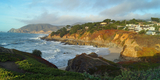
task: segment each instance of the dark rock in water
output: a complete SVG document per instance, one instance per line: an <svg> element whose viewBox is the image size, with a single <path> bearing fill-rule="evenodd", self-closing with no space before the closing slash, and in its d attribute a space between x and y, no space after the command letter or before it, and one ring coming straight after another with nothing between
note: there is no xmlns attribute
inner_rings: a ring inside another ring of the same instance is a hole
<svg viewBox="0 0 160 80"><path fill-rule="evenodd" d="M14 54L14 53L11 49L7 49L2 47L0 47L0 53L10 53Z"/></svg>
<svg viewBox="0 0 160 80"><path fill-rule="evenodd" d="M119 74L120 70L120 66L110 61L103 59L105 58L99 57L98 56L96 53L92 53L88 55L84 53L80 54L82 55L77 55L75 58L68 61L68 65L66 69L67 71L80 72L82 73L85 72L92 74L104 74L106 72L113 73L111 74L116 74L118 72Z"/></svg>

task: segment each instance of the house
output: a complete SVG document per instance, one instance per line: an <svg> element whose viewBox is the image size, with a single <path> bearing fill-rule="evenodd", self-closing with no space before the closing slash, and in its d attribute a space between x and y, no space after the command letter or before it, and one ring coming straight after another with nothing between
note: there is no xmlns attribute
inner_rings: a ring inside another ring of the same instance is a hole
<svg viewBox="0 0 160 80"><path fill-rule="evenodd" d="M128 26L129 31L136 31L136 32L140 30L140 25L132 24L126 24L127 28Z"/></svg>
<svg viewBox="0 0 160 80"><path fill-rule="evenodd" d="M150 25L142 25L130 24L126 24L127 28L128 26L129 31L133 31L138 32L142 30L149 30L154 31L155 29L155 27L150 27Z"/></svg>
<svg viewBox="0 0 160 80"><path fill-rule="evenodd" d="M126 24L127 27L134 25L132 24Z"/></svg>
<svg viewBox="0 0 160 80"><path fill-rule="evenodd" d="M156 35L160 35L160 31L158 31L157 30Z"/></svg>
<svg viewBox="0 0 160 80"><path fill-rule="evenodd" d="M101 22L100 25L103 26L107 25L107 23L105 22Z"/></svg>
<svg viewBox="0 0 160 80"><path fill-rule="evenodd" d="M89 27L87 26L85 27L86 31Z"/></svg>
<svg viewBox="0 0 160 80"><path fill-rule="evenodd" d="M160 23L157 23L157 26L160 26Z"/></svg>
<svg viewBox="0 0 160 80"><path fill-rule="evenodd" d="M160 26L160 23L156 22L157 21L152 21L152 23L158 25L156 26Z"/></svg>
<svg viewBox="0 0 160 80"><path fill-rule="evenodd" d="M133 26L131 26L129 27L128 28L129 31L134 31L135 29L135 27Z"/></svg>
<svg viewBox="0 0 160 80"><path fill-rule="evenodd" d="M149 30L145 33L148 35L155 35L156 33L156 32L152 30Z"/></svg>
<svg viewBox="0 0 160 80"><path fill-rule="evenodd" d="M134 30L137 32L141 31L142 30L143 30L140 25L136 25Z"/></svg>
<svg viewBox="0 0 160 80"><path fill-rule="evenodd" d="M67 31L70 31L70 28L67 28Z"/></svg>

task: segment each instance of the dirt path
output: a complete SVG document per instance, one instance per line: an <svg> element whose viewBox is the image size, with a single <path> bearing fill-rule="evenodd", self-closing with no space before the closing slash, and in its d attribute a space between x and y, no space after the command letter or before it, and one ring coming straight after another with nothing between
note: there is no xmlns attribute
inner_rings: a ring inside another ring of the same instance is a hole
<svg viewBox="0 0 160 80"><path fill-rule="evenodd" d="M15 62L8 61L6 62L0 62L0 67L5 68L5 69L17 72L21 73L25 73L25 71L20 69L19 69L17 64L15 64Z"/></svg>

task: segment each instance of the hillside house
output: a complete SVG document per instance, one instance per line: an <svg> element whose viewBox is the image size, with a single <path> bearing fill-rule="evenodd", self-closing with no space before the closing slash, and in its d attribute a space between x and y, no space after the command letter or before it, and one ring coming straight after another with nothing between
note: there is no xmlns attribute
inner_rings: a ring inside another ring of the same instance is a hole
<svg viewBox="0 0 160 80"><path fill-rule="evenodd" d="M148 35L155 35L157 33L155 31L149 30L145 33Z"/></svg>
<svg viewBox="0 0 160 80"><path fill-rule="evenodd" d="M127 28L128 26L129 31L133 31L138 32L142 30L150 30L150 32L155 30L155 27L150 27L150 25L140 25L130 24L126 24Z"/></svg>
<svg viewBox="0 0 160 80"><path fill-rule="evenodd" d="M101 22L100 25L103 26L107 25L107 23L105 22Z"/></svg>
<svg viewBox="0 0 160 80"><path fill-rule="evenodd" d="M69 31L71 30L67 28L67 31Z"/></svg>
<svg viewBox="0 0 160 80"><path fill-rule="evenodd" d="M160 26L160 23L157 23L157 26Z"/></svg>
<svg viewBox="0 0 160 80"><path fill-rule="evenodd" d="M127 28L128 26L129 31L135 31L135 28L139 26L140 25L130 24L126 24Z"/></svg>
<svg viewBox="0 0 160 80"><path fill-rule="evenodd" d="M87 25L85 28L86 30L90 28L88 27Z"/></svg>
<svg viewBox="0 0 160 80"><path fill-rule="evenodd" d="M156 22L157 21L152 21L152 23L158 25L156 26L160 26L160 23Z"/></svg>

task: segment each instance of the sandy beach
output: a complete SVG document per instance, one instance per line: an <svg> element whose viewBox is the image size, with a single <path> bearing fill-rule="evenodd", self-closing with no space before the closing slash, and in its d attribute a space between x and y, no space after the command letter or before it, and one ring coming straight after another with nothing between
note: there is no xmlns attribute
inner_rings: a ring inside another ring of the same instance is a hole
<svg viewBox="0 0 160 80"><path fill-rule="evenodd" d="M116 59L119 59L120 54L123 48L110 48L108 49L110 54L106 55L98 55L108 60L113 61ZM64 70L67 68L65 67L63 67L61 68L58 69Z"/></svg>
<svg viewBox="0 0 160 80"><path fill-rule="evenodd" d="M110 54L106 55L98 55L108 60L113 61L116 59L119 59L120 54L123 48L110 48L108 49Z"/></svg>

